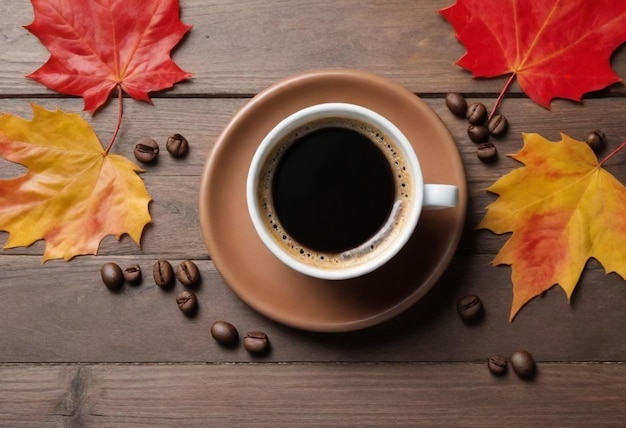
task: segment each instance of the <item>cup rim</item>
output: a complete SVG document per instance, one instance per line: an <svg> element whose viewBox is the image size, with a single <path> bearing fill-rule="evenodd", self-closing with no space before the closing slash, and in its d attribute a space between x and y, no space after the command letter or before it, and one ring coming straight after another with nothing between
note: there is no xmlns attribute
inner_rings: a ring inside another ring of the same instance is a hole
<svg viewBox="0 0 626 428"><path fill-rule="evenodd" d="M320 103L302 109L284 118L269 131L258 146L251 161L246 181L246 199L249 215L257 234L263 243L282 263L299 272L309 276L327 280L342 280L358 277L374 271L385 264L403 248L414 232L423 208L424 182L420 164L411 143L401 130L389 120L380 114L366 107L349 103ZM331 117L336 117L360 120L372 124L383 132L393 137L412 171L413 204L406 217L404 227L384 251L376 257L359 264L343 268L326 268L309 265L292 257L276 243L262 220L263 215L257 203L256 190L259 184L259 171L277 142L299 127L311 121Z"/></svg>

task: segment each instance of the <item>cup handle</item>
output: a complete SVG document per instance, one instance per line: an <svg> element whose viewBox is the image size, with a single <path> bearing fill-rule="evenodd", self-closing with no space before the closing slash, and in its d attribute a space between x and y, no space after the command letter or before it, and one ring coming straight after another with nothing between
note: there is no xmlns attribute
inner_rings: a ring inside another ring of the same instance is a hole
<svg viewBox="0 0 626 428"><path fill-rule="evenodd" d="M424 188L423 209L437 209L455 207L458 202L458 189L455 185L437 184L425 184Z"/></svg>

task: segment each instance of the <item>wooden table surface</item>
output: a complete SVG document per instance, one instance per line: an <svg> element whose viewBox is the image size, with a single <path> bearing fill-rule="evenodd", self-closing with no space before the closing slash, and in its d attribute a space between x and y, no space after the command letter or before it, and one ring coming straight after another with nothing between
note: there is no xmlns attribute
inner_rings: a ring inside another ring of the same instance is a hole
<svg viewBox="0 0 626 428"><path fill-rule="evenodd" d="M509 268L488 264L508 237L474 229L494 197L484 189L520 164L503 155L494 166L480 163L466 134L467 123L448 112L443 101L446 92L457 91L491 106L507 79L476 80L453 64L465 50L455 39L452 28L437 12L453 0L322 0L300 1L180 0L182 21L195 27L172 54L175 61L194 78L153 96L154 106L125 98L125 118L114 151L130 158L135 141L148 134L163 144L171 133L182 133L192 144L188 158L178 162L164 152L156 166L148 166L142 177L154 200L149 207L154 221L145 231L140 249L128 237L103 239L99 256L80 256L69 262L55 260L42 264L43 241L26 248L0 250L0 426L538 426L624 426L626 422L626 284L591 259L569 304L559 287L530 302L511 324L508 320L512 291ZM203 166L220 132L251 97L278 80L305 71L329 67L356 68L394 80L418 95L437 113L453 135L464 162L469 190L466 224L459 246L447 271L427 295L405 313L383 324L349 333L312 333L277 324L252 310L233 293L214 266L202 238L198 218L198 193ZM0 7L4 23L0 29L0 111L31 118L31 102L80 114L91 123L102 141L110 140L117 116L116 102L110 102L93 117L83 112L83 99L62 96L23 76L45 63L49 52L22 26L33 21L30 1L3 0ZM586 97L582 105L557 99L549 111L533 103L514 84L500 109L511 121L508 136L497 143L500 154L515 153L522 147L522 132L536 132L557 141L560 131L580 140L596 127L604 131L610 148L626 140L626 92L622 83ZM196 261L204 279L198 292L201 308L196 318L185 318L175 305L175 292L162 292L151 278L152 266L157 259ZM232 322L240 331L263 330L271 338L271 353L254 358L241 347L222 348L209 336L210 325L219 318ZM510 371L500 379L489 374L485 362L492 353L508 355L520 347L531 351L538 363L537 377L525 382ZM125 265L138 262L146 274L142 283L112 294L100 281L99 267L110 260ZM487 309L485 319L477 325L463 325L455 310L456 300L469 292L481 296ZM622 183L626 182L626 151L605 165ZM623 46L612 56L612 66L619 75L626 78L626 50ZM0 159L0 179L21 175L24 169ZM9 236L0 231L0 244Z"/></svg>

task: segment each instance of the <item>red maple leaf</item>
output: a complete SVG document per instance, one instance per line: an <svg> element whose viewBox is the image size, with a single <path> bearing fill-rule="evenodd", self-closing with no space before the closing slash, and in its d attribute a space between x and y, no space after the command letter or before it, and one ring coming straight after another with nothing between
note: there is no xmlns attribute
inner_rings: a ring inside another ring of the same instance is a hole
<svg viewBox="0 0 626 428"><path fill-rule="evenodd" d="M626 40L626 0L457 0L455 4L439 11L455 28L457 37L468 51L456 63L472 72L474 77L492 77L513 73L503 93L513 79L517 78L520 88L535 102L547 108L553 98L564 98L580 101L584 93L601 89L622 79L612 71L610 64L611 53Z"/></svg>
<svg viewBox="0 0 626 428"><path fill-rule="evenodd" d="M178 67L170 57L170 51L191 27L182 23L179 18L178 0L92 0L86 1L64 0L32 0L35 17L33 23L25 27L40 39L52 54L43 66L27 76L60 93L84 97L85 110L93 112L106 102L112 90L119 85L127 94L136 99L150 102L149 92L167 88L192 76Z"/></svg>

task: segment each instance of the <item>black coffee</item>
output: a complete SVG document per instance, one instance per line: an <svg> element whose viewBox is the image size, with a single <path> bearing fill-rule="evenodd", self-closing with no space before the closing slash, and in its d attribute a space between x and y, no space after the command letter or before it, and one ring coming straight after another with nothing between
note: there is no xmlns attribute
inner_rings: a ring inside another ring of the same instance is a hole
<svg viewBox="0 0 626 428"><path fill-rule="evenodd" d="M339 127L328 127L316 130L296 139L284 153L277 165L272 190L275 213L287 233L296 241L307 247L320 252L337 253L358 247L374 235L385 223L392 209L396 195L393 174L385 155L369 138L355 130Z"/></svg>

